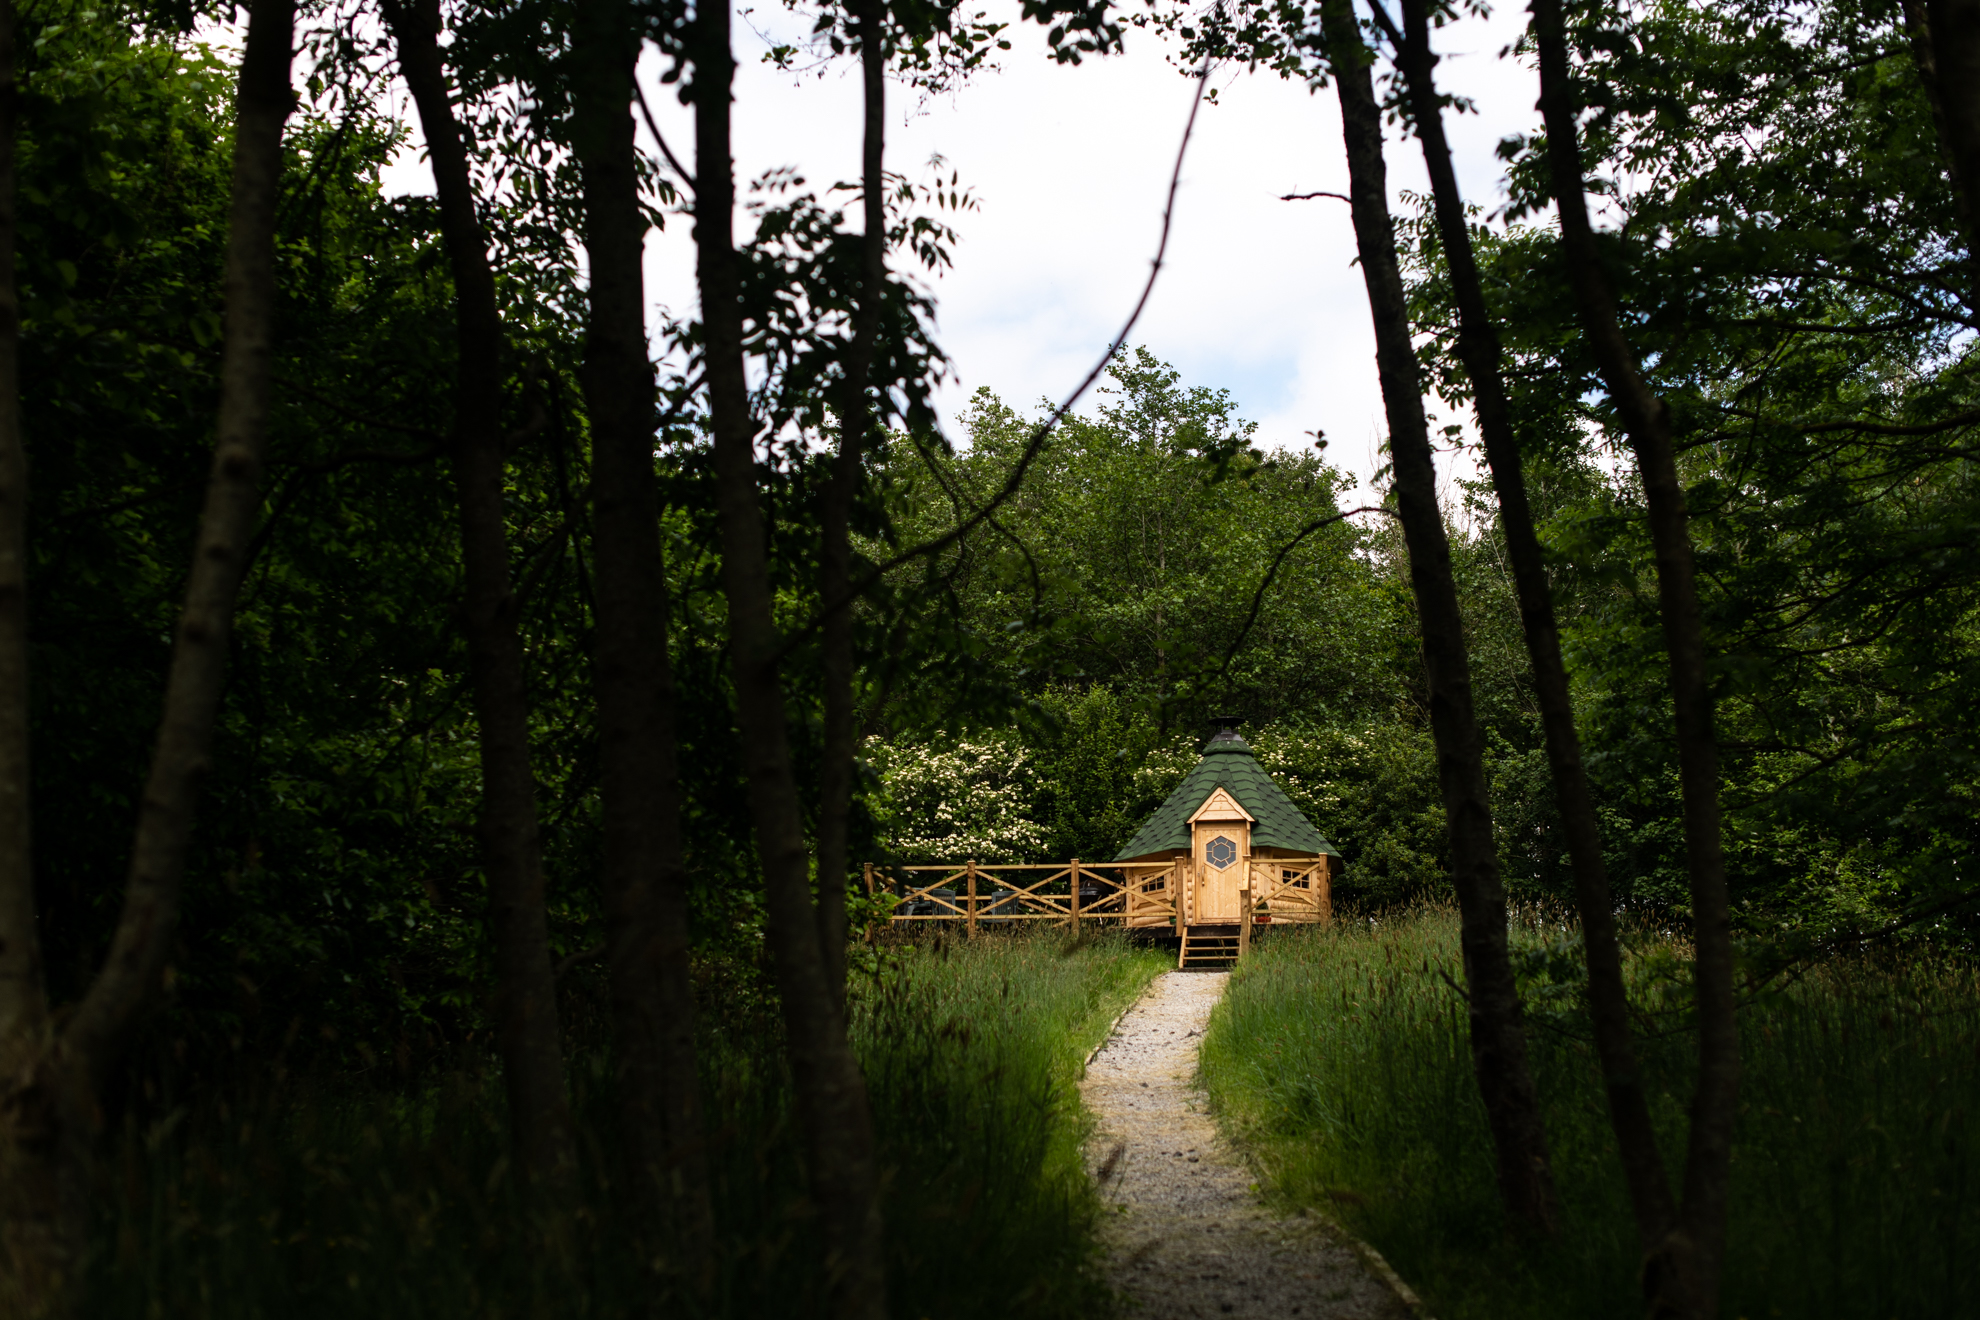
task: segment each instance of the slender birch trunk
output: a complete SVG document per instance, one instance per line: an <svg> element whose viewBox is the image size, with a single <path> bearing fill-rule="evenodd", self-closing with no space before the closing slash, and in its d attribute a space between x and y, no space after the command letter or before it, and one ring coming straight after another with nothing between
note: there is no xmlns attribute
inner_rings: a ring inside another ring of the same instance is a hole
<svg viewBox="0 0 1980 1320"><path fill-rule="evenodd" d="M276 295L274 234L282 171L282 130L295 101L289 81L293 39L294 0L253 0L239 77L225 283L225 319L216 443L168 675L160 730L139 810L123 906L105 963L57 1037L46 1028L45 996L30 943L8 953L5 1010L17 1030L5 1041L7 1071L0 1079L0 1236L0 1298L14 1315L34 1317L68 1314L78 1302L87 1246L89 1181L99 1099L142 1014L156 1005L178 917L183 875L225 676L234 609L247 549L260 509ZM0 539L0 574L19 564L21 553L21 456L17 390L0 394ZM24 836L13 841L21 867L1 876L0 920L28 925L0 932L0 940L32 935ZM22 637L0 638L0 666L13 665L1 702L25 689ZM25 600L17 576L0 604L0 632L18 629ZM20 738L0 756L25 779L25 739ZM9 378L14 375L15 322L10 315L4 346ZM0 715L0 737L22 733L17 709Z"/></svg>
<svg viewBox="0 0 1980 1320"><path fill-rule="evenodd" d="M885 132L885 58L882 6L873 0L854 6L864 92L862 283L839 407L840 441L820 511L822 531L820 597L828 609L821 628L824 707L818 847L819 935L830 992L844 1005L847 933L845 898L849 866L849 820L857 750L852 575L850 513L860 488L864 453L873 419L868 393L869 377L883 310L886 237L884 158Z"/></svg>
<svg viewBox="0 0 1980 1320"><path fill-rule="evenodd" d="M1555 1231L1556 1201L1543 1126L1528 1063L1523 1020L1508 950L1505 894L1499 870L1480 739L1473 710L1468 656L1446 532L1436 495L1434 462L1387 199L1379 107L1374 94L1368 59L1348 0L1324 0L1323 35L1342 110L1353 222L1377 340L1377 362L1387 418L1398 515L1403 527L1422 633L1440 784L1451 841L1453 881L1458 900L1474 1070L1494 1140L1500 1192L1510 1221L1524 1231L1545 1235Z"/></svg>
<svg viewBox="0 0 1980 1320"><path fill-rule="evenodd" d="M882 1320L887 1315L884 1246L872 1125L864 1081L848 1042L845 1018L820 938L778 660L781 638L773 616L766 529L757 493L753 422L745 371L740 260L733 239L734 176L730 126L734 67L728 7L712 4L699 9L690 97L696 113L696 244L719 517L741 751L766 889L768 934L787 1033L813 1195L825 1243L834 1314L844 1320Z"/></svg>
<svg viewBox="0 0 1980 1320"><path fill-rule="evenodd" d="M600 738L608 963L622 1112L637 1200L650 1209L666 1243L666 1267L700 1289L711 1281L713 1226L694 1039L694 1005L688 965L687 892L682 853L674 694L668 647L668 594L662 554L655 458L655 387L646 339L642 269L645 224L639 204L631 97L638 44L630 8L620 0L599 0L582 8L572 45L576 152L581 166L590 279L584 383L591 429L596 611L594 667Z"/></svg>
<svg viewBox="0 0 1980 1320"><path fill-rule="evenodd" d="M1675 1206L1652 1123L1633 1042L1614 911L1595 808L1579 741L1548 577L1525 486L1519 446L1502 373L1502 349L1485 298L1435 88L1426 0L1402 0L1406 31L1392 33L1432 186L1434 211L1458 309L1458 350L1473 388L1476 416L1497 495L1540 712L1545 744L1575 884L1588 968L1591 1018L1610 1111L1645 1257L1661 1243L1675 1219Z"/></svg>
<svg viewBox="0 0 1980 1320"><path fill-rule="evenodd" d="M398 48L400 67L418 109L436 184L442 230L456 292L457 348L453 460L465 579L463 611L479 736L482 788L477 834L488 889L497 989L497 1021L516 1163L545 1207L567 1208L576 1196L576 1157L548 935L538 810L530 753L524 655L509 567L501 417L504 335L484 231L479 223L467 152L454 112L437 39L441 20L437 0L386 1L384 11Z"/></svg>
<svg viewBox="0 0 1980 1320"><path fill-rule="evenodd" d="M86 1072L92 1096L118 1056L139 1013L155 997L178 915L182 879L225 677L228 648L246 548L258 518L270 396L272 343L277 301L274 241L282 172L281 134L296 99L289 82L293 38L294 0L254 0L239 81L231 213L225 276L226 309L216 446L189 575L186 599L176 630L159 736L141 804L124 904L109 955L63 1034L64 1051Z"/></svg>
<svg viewBox="0 0 1980 1320"><path fill-rule="evenodd" d="M1575 107L1559 0L1533 0L1531 10L1540 59L1541 106L1568 270L1583 330L1632 447L1644 489L1659 586L1659 605L1671 680L1696 952L1693 967L1699 1038L1699 1079L1692 1106L1682 1194L1676 1225L1650 1259L1645 1286L1664 1314L1704 1317L1716 1315L1725 1236L1731 1150L1739 1080L1733 956L1718 795L1719 767L1702 616L1669 405L1646 384L1618 318L1615 297L1587 214Z"/></svg>

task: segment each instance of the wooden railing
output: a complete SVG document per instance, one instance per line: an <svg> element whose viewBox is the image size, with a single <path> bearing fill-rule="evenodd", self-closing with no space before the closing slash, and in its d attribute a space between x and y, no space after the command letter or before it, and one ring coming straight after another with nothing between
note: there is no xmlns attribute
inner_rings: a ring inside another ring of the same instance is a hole
<svg viewBox="0 0 1980 1320"><path fill-rule="evenodd" d="M1178 894L1187 893L1188 862L1092 864L1074 860L1068 863L1030 864L960 864L887 867L870 863L863 868L868 895L890 892L896 900L891 920L895 923L960 922L974 935L980 926L1043 921L1068 925L1075 930L1087 922L1143 928L1176 926Z"/></svg>
<svg viewBox="0 0 1980 1320"><path fill-rule="evenodd" d="M888 867L870 863L863 868L869 896L885 891L895 896L892 923L959 923L974 935L980 927L1047 922L1078 928L1086 921L1144 929L1186 926L1197 920L1197 863L1185 858L1173 862L1005 864L964 863ZM1324 924L1331 920L1330 863L1325 857L1311 860L1251 859L1240 901L1246 936L1254 923Z"/></svg>
<svg viewBox="0 0 1980 1320"><path fill-rule="evenodd" d="M1325 856L1309 861L1302 859L1292 863L1282 860L1252 859L1248 881L1248 910L1251 914L1269 916L1271 921L1307 924L1327 924L1331 919L1331 861Z"/></svg>

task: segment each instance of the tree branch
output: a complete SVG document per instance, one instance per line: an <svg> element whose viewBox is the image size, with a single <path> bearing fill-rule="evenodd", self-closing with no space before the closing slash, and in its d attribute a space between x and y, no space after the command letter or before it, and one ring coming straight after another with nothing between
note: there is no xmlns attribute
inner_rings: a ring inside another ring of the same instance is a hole
<svg viewBox="0 0 1980 1320"><path fill-rule="evenodd" d="M1144 311L1161 272L1171 235L1180 176L1213 63L1208 57L1196 75L1196 88L1168 185L1158 245L1148 277L1131 312L1104 354L1081 382L1031 434L1017 464L998 493L967 520L942 535L907 550L877 565L839 600L830 601L787 640L784 654L797 639L820 627L825 616L846 608L889 572L917 558L940 552L990 518L1000 506L1017 493L1030 467L1061 420L1096 381L1120 351Z"/></svg>

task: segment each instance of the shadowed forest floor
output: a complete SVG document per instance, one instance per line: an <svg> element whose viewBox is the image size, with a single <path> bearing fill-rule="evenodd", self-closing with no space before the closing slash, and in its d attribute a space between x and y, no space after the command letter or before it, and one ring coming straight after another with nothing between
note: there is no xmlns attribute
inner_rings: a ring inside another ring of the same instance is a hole
<svg viewBox="0 0 1980 1320"><path fill-rule="evenodd" d="M576 1055L573 1072L585 1174L584 1232L563 1266L539 1251L510 1173L502 1086L492 1060L470 1055L454 1073L417 1088L268 1075L246 1104L238 1094L173 1096L167 1118L118 1130L102 1198L88 1316L170 1320L614 1320L656 1312L653 1278L632 1255L614 1159L619 1146L608 1054L594 1045ZM947 1320L1086 1320L1113 1312L1095 1232L1103 1211L1082 1160L1081 1063L1169 959L1107 933L1071 940L1049 933L891 947L854 979L852 1037L866 1074L888 1191L886 1205L893 1314ZM705 998L701 1047L718 1227L717 1296L705 1307L661 1297L664 1314L730 1320L797 1320L827 1314L814 1207L806 1195L779 1020L761 989L731 984Z"/></svg>

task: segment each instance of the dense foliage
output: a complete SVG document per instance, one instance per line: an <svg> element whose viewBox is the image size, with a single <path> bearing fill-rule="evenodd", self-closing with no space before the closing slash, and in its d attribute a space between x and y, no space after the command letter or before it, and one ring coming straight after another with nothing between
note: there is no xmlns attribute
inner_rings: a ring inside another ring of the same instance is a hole
<svg viewBox="0 0 1980 1320"><path fill-rule="evenodd" d="M1854 923L1963 890L1971 852L1973 619L1972 290L1960 227L1899 5L1840 3L1587 10L1575 30L1596 168L1609 173L1620 224L1608 237L1651 382L1676 409L1714 656L1735 900L1758 912ZM1587 730L1610 812L1612 867L1640 898L1674 903L1683 890L1654 589L1639 494L1631 480L1600 475L1620 432L1577 335L1550 228L1478 231L1509 350L1530 465L1568 498L1552 500L1550 538L1573 609L1570 640ZM1417 321L1445 390L1460 395L1437 243L1418 225ZM1538 142L1509 141L1515 216L1543 205Z"/></svg>

